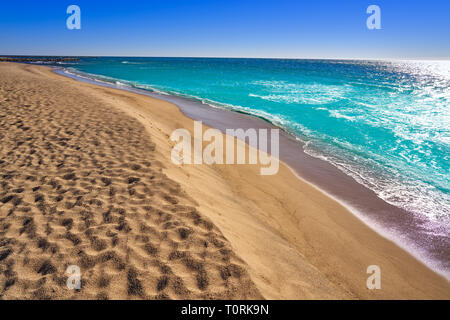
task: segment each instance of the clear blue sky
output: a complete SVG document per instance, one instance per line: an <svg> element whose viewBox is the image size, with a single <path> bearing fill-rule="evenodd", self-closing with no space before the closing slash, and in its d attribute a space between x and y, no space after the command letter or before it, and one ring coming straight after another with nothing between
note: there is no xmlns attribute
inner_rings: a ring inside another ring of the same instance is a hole
<svg viewBox="0 0 450 320"><path fill-rule="evenodd" d="M122 1L88 0L37 0L17 1L2 1L0 8L0 55L80 55L240 57L334 58L450 59L450 0L346 0L270 0L188 0L184 1L166 0L126 0ZM82 30L71 30L66 29L66 8L72 4L80 5L82 16ZM370 30L366 29L366 8L372 4L380 5L382 30Z"/></svg>

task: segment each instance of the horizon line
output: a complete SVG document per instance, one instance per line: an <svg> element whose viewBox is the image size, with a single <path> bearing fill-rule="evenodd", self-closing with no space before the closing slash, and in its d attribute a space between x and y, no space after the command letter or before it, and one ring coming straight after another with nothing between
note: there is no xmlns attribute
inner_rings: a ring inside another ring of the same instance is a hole
<svg viewBox="0 0 450 320"><path fill-rule="evenodd" d="M373 61L449 61L450 57L446 57L426 58L422 57L412 58L374 58L348 57L344 58L338 57L334 58L314 57L252 57L238 56L240 57L232 56L159 56L131 55L129 56L127 55L58 55L54 54L50 55L42 55L18 54L16 55L12 54L5 55L0 53L0 57L58 57L91 58L97 58L101 57L110 58L181 58L214 59L262 59L285 60L350 60Z"/></svg>

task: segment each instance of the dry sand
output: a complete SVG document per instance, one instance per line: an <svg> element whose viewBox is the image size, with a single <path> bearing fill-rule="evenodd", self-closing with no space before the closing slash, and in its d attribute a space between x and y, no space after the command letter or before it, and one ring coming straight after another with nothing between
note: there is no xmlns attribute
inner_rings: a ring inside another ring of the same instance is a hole
<svg viewBox="0 0 450 320"><path fill-rule="evenodd" d="M193 129L193 121L182 114L175 105L138 94L82 83L54 74L49 68L0 62L0 298L5 299L136 299L191 298L260 299L381 299L400 298L450 299L450 284L396 245L377 234L339 204L311 185L299 179L283 163L276 176L260 176L258 165L174 165L169 158L174 143L168 137L177 128ZM82 273L82 290L67 290L65 269L70 265L79 265ZM374 264L381 267L382 287L379 291L366 289L367 267Z"/></svg>

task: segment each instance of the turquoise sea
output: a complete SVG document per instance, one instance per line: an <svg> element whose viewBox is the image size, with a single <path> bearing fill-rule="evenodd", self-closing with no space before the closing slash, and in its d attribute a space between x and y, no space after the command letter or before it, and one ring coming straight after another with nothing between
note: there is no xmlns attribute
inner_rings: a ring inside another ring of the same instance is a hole
<svg viewBox="0 0 450 320"><path fill-rule="evenodd" d="M80 62L61 64L70 72L108 82L197 99L212 106L241 111L264 118L288 131L305 143L305 153L326 160L374 192L385 201L418 216L436 226L433 232L439 233L443 241L449 243L450 235L450 61L361 61L337 60L247 59L178 58L81 58Z"/></svg>

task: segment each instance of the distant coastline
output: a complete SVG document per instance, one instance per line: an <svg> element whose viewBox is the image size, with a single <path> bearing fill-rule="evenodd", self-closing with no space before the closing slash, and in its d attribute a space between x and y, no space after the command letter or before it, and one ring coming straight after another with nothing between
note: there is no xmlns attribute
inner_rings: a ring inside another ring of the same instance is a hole
<svg viewBox="0 0 450 320"><path fill-rule="evenodd" d="M40 56L35 57L27 56L0 56L0 61L3 62L12 62L37 63L48 62L46 63L55 62L76 62L80 61L80 58L76 57L56 57L44 56L40 57Z"/></svg>

